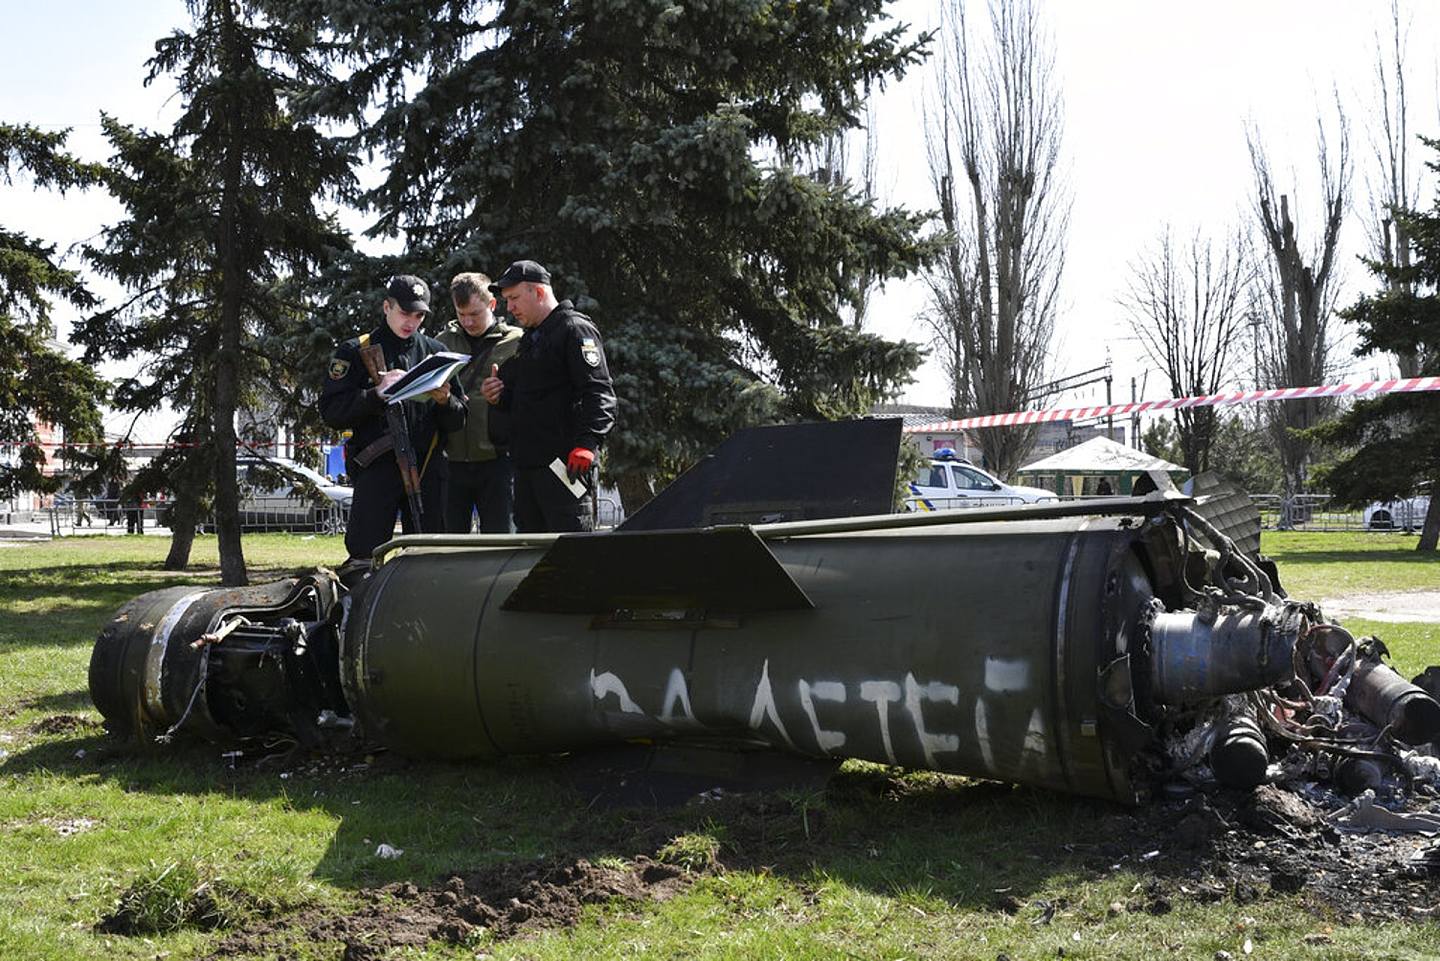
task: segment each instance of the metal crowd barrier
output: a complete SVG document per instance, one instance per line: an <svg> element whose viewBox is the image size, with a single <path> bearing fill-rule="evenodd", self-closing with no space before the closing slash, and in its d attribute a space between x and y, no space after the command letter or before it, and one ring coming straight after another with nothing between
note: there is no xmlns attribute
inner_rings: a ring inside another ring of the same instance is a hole
<svg viewBox="0 0 1440 961"><path fill-rule="evenodd" d="M1320 494L1251 494L1251 499L1260 511L1262 530L1332 532L1397 529L1389 526L1376 524L1367 525L1363 510L1334 505L1332 495Z"/></svg>
<svg viewBox="0 0 1440 961"><path fill-rule="evenodd" d="M115 532L118 527L129 534L171 528L173 502L168 500L147 500L137 504L114 499L98 498L68 499L57 498L52 506L29 512L31 526L44 526L54 536ZM241 530L245 533L276 532L300 532L327 535L343 535L348 521L348 508L332 502L319 504L287 497L259 497L242 500L240 515ZM197 533L213 533L215 526L213 513L209 513L195 521Z"/></svg>
<svg viewBox="0 0 1440 961"><path fill-rule="evenodd" d="M136 507L114 499L87 498L79 500L60 499L53 506L29 511L10 511L11 516L0 520L33 527L57 537L95 533L114 533L117 529L136 529L140 532L170 529L173 502L165 500L147 501ZM285 497L244 499L240 511L241 533L296 532L338 536L344 534L348 521L349 508L336 503L312 504ZM614 498L600 497L597 503L597 529L615 528L624 519L624 510ZM213 511L196 521L196 533L214 533L215 523Z"/></svg>
<svg viewBox="0 0 1440 961"><path fill-rule="evenodd" d="M53 536L81 533L97 533L117 527L136 532L142 532L155 526L158 513L165 508L165 501L143 501L138 503L112 498L75 498L57 495L52 506L31 512L33 523L41 518Z"/></svg>
<svg viewBox="0 0 1440 961"><path fill-rule="evenodd" d="M8 510L0 519L6 526L26 526L55 537L80 534L128 531L146 532L170 527L171 500L147 500L138 505L114 498L69 498L61 496L49 507L32 510ZM1259 510L1263 530L1332 532L1349 531L1404 531L1418 529L1423 519L1392 518L1388 513L1373 513L1368 524L1363 510L1333 506L1330 494L1251 494L1251 500ZM317 504L284 497L246 499L241 506L242 532L299 532L336 536L345 533L349 509L337 503ZM902 502L902 512L1007 506L1024 502L1016 497L937 498L909 498ZM625 518L620 505L612 498L602 497L597 500L597 529L614 528ZM196 531L209 534L215 530L213 514L200 518ZM1063 500L1086 499L1067 496Z"/></svg>

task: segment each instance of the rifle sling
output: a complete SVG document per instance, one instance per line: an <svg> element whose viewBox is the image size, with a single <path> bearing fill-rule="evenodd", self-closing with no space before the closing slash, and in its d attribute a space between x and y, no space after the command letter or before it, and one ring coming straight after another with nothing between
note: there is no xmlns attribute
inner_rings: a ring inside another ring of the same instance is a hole
<svg viewBox="0 0 1440 961"><path fill-rule="evenodd" d="M391 434L387 431L356 454L352 458L359 467L367 467L382 455L393 449L393 439Z"/></svg>

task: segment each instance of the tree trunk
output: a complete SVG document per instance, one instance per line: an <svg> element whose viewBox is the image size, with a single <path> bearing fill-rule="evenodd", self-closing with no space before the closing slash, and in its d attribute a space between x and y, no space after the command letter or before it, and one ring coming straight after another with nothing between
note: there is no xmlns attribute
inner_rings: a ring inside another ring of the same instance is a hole
<svg viewBox="0 0 1440 961"><path fill-rule="evenodd" d="M1440 483L1432 481L1431 496L1420 538L1415 549L1420 552L1435 553L1440 542Z"/></svg>
<svg viewBox="0 0 1440 961"><path fill-rule="evenodd" d="M239 495L236 474L236 439L234 420L238 402L238 390L243 279L239 243L239 206L242 187L242 155L244 144L232 129L226 145L221 195L221 221L218 241L221 276L220 334L213 393L213 432L215 447L215 511L222 585L239 587L248 583L239 522ZM224 56L234 61L235 29L235 9L229 1L220 3ZM240 115L238 105L231 110L232 118ZM238 73L239 66L232 63L232 70Z"/></svg>
<svg viewBox="0 0 1440 961"><path fill-rule="evenodd" d="M652 499L654 494L649 478L642 471L631 471L621 474L615 478L616 488L620 495L622 507L626 517L637 511Z"/></svg>
<svg viewBox="0 0 1440 961"><path fill-rule="evenodd" d="M171 544L163 566L165 570L180 571L187 568L193 544L197 522L199 518L198 501L189 490L183 489L176 491L176 498L170 511Z"/></svg>

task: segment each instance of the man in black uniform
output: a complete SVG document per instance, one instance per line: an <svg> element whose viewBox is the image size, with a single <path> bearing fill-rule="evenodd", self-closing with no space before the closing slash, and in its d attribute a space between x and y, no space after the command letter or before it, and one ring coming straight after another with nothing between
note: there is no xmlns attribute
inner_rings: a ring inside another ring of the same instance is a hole
<svg viewBox="0 0 1440 961"><path fill-rule="evenodd" d="M320 400L321 418L333 428L353 431L346 443L346 465L355 491L344 543L352 559L368 560L375 548L390 538L399 509L404 533L444 531L446 466L441 433L463 430L467 409L465 394L455 379L416 400L401 401L421 481L422 515L418 520L411 515L386 418L386 402L378 393L425 357L443 349L441 344L418 331L429 310L429 287L416 276L398 275L390 281L382 307L385 322L369 333L342 343L332 356ZM378 384L373 382L361 356L361 349L372 344L382 347L386 371Z"/></svg>
<svg viewBox="0 0 1440 961"><path fill-rule="evenodd" d="M590 477L598 450L614 423L616 402L598 331L587 316L575 310L572 303L555 299L547 270L534 261L524 260L512 263L490 288L505 299L508 312L524 330L517 354L502 366L494 365L480 389L487 402L510 414L510 449L515 468L514 505L516 528L521 532L592 530L594 486L577 498L551 465L555 463L573 479Z"/></svg>

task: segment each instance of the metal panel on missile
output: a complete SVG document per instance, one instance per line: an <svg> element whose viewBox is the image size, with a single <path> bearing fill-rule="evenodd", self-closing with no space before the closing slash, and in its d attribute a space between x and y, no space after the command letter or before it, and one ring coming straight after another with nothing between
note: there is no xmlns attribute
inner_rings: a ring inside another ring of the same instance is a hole
<svg viewBox="0 0 1440 961"><path fill-rule="evenodd" d="M781 425L740 430L680 476L621 524L619 530L672 530L734 524L754 524L890 513L894 499L897 456L902 424L900 418L875 418L855 421Z"/></svg>
<svg viewBox="0 0 1440 961"><path fill-rule="evenodd" d="M581 614L600 614L664 612L673 617L690 611L698 617L708 611L730 613L813 607L810 601L751 528L740 526L699 531L619 531L609 534L561 536L502 604L504 610Z"/></svg>

